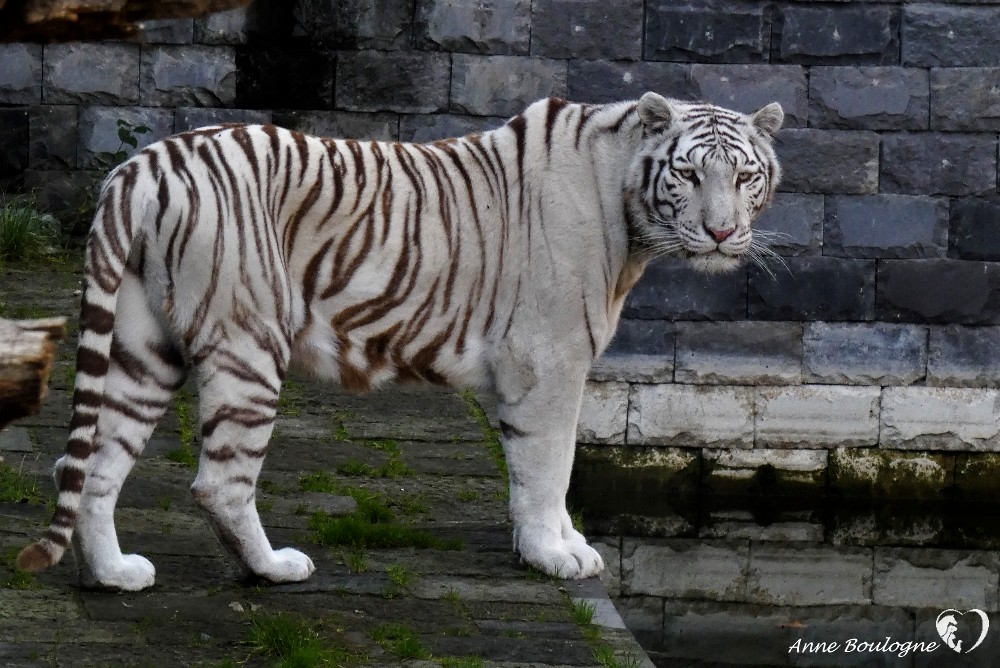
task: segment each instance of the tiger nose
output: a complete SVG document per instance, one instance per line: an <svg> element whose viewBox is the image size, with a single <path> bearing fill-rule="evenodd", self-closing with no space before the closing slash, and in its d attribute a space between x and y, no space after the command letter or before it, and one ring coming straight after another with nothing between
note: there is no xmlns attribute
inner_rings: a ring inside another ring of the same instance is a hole
<svg viewBox="0 0 1000 668"><path fill-rule="evenodd" d="M715 241L720 244L730 237L735 231L735 227L721 230L712 229L705 225L706 230Z"/></svg>

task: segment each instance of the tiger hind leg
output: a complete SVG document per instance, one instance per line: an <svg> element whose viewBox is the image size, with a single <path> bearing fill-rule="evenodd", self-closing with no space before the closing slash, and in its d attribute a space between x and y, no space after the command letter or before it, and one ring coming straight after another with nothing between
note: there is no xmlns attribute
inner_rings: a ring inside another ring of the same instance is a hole
<svg viewBox="0 0 1000 668"><path fill-rule="evenodd" d="M199 366L202 448L197 477L191 489L195 499L206 513L213 528L223 544L241 563L247 575L254 575L272 582L297 582L307 579L316 569L308 556L292 548L272 549L260 521L255 502L255 490L273 428L283 368L264 370L269 364L249 364L246 359L275 360L279 358L258 350L248 355L246 346L256 346L255 342L244 340L229 348L242 351L240 357L222 349Z"/></svg>
<svg viewBox="0 0 1000 668"><path fill-rule="evenodd" d="M138 554L122 554L114 523L114 511L122 485L142 452L157 423L167 408L174 392L183 382L186 373L183 360L170 343L149 307L140 281L133 273L125 273L119 297L115 329L103 401L99 413L94 451L82 493L73 542L82 586L135 591L151 586L155 579L155 568L148 560ZM65 464L63 457L56 464L57 486Z"/></svg>

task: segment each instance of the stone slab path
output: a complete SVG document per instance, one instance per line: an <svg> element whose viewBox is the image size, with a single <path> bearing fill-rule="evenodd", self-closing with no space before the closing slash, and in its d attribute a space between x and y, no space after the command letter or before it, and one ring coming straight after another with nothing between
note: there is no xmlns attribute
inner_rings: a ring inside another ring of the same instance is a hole
<svg viewBox="0 0 1000 668"><path fill-rule="evenodd" d="M406 388L359 397L301 381L289 381L256 501L273 544L298 546L312 556L318 571L304 584L272 586L242 580L188 494L197 453L196 400L183 391L124 487L116 521L123 550L145 554L157 567L157 586L135 595L79 589L72 557L39 576L20 575L11 566L18 550L36 537L49 517L53 488L49 473L66 440L73 343L64 346L44 411L0 433L0 666L266 666L651 666L648 659L622 624L598 579L564 583L523 568L510 548L510 527L506 519L505 479L499 468L495 434L480 404L490 402L467 395ZM64 269L30 272L0 269L0 316L75 315L79 298L78 273ZM404 539L393 548L319 544L322 527L360 516L373 507Z"/></svg>

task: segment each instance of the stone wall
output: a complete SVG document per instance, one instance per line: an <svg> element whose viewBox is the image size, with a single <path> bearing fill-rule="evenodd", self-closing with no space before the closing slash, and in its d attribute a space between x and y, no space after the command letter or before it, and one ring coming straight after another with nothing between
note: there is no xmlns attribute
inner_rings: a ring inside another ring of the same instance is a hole
<svg viewBox="0 0 1000 668"><path fill-rule="evenodd" d="M493 127L536 98L552 94L590 103L635 97L649 89L680 98L699 98L749 111L777 99L788 117L776 143L786 176L777 201L761 222L782 260L720 276L698 275L674 260L656 261L630 296L617 339L594 373L580 434L582 442L677 447L693 452L732 450L731 457L791 457L826 462L829 449L967 451L1000 450L1000 201L997 191L1000 91L1000 3L705 0L342 0L338 2L261 0L249 9L203 19L150 22L141 43L0 44L0 180L6 188L34 190L45 207L78 210L82 194L100 178L99 156L120 147L117 120L150 126L139 146L167 134L216 121L270 121L304 131L362 138L426 140Z"/></svg>

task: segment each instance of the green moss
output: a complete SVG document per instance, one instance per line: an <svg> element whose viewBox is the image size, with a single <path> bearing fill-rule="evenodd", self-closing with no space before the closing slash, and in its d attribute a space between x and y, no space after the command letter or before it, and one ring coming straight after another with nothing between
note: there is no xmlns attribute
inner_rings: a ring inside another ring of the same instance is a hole
<svg viewBox="0 0 1000 668"><path fill-rule="evenodd" d="M289 416L298 416L302 414L303 399L305 392L305 385L301 382L291 378L285 378L278 401L278 408L279 414Z"/></svg>
<svg viewBox="0 0 1000 668"><path fill-rule="evenodd" d="M462 490L457 494L457 498L459 501L468 502L479 500L481 498L481 494L475 490Z"/></svg>
<svg viewBox="0 0 1000 668"><path fill-rule="evenodd" d="M503 445L500 441L500 430L493 428L485 411L476 399L476 394L471 390L462 390L460 395L469 411L469 416L478 423L483 432L483 441L490 456L500 473L505 479L508 475L507 461L503 453ZM505 501L510 498L510 489L505 487L496 491L497 500Z"/></svg>
<svg viewBox="0 0 1000 668"><path fill-rule="evenodd" d="M167 459L184 465L193 468L197 465L198 457L194 448L196 429L196 410L193 403L193 394L182 388L175 396L175 408L179 425L180 447L169 451L164 455Z"/></svg>
<svg viewBox="0 0 1000 668"><path fill-rule="evenodd" d="M40 586L37 581L34 574L21 571L16 566L16 559L19 551L18 547L11 547L4 554L3 562L0 566L0 589L9 589L26 590L35 589Z"/></svg>
<svg viewBox="0 0 1000 668"><path fill-rule="evenodd" d="M393 454L382 466L376 467L352 458L337 467L336 472L342 475L356 477L387 478L405 477L413 475L413 471L399 458L398 454Z"/></svg>
<svg viewBox="0 0 1000 668"><path fill-rule="evenodd" d="M482 658L475 656L468 657L444 657L438 660L442 668L481 668L485 665Z"/></svg>

